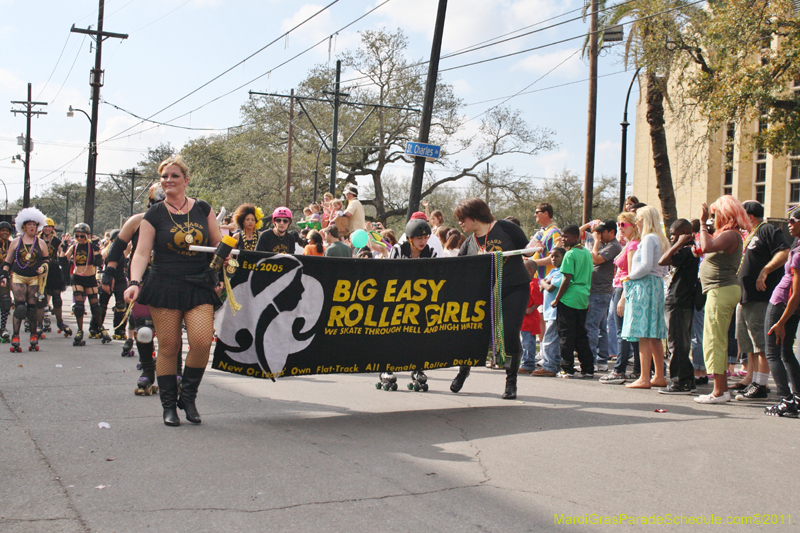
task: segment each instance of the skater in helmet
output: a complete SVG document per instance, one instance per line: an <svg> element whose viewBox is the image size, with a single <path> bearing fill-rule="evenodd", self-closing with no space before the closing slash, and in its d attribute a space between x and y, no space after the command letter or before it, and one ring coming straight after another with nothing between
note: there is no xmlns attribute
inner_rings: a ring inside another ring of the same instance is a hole
<svg viewBox="0 0 800 533"><path fill-rule="evenodd" d="M86 311L86 301L88 300L90 311L89 338L101 338L103 344L111 342L111 338L103 325L99 301L96 268L103 265L103 260L100 250L99 243L91 240L91 230L87 223L79 223L74 227L73 234L76 242L69 247L66 253L67 259L71 261L74 267L71 282L73 293L73 312L77 323L78 329L73 341L73 346L80 346L85 345L83 328Z"/></svg>
<svg viewBox="0 0 800 533"><path fill-rule="evenodd" d="M436 257L436 253L426 244L432 233L430 225L426 220L413 218L406 224L405 231L407 241L393 245L389 258L394 259L407 258L411 259ZM414 370L411 375L411 381L408 385L409 390L428 391L427 377L422 370ZM380 375L380 383L376 383L376 388L383 388L383 390L396 390L396 378L392 372L385 372Z"/></svg>
<svg viewBox="0 0 800 533"><path fill-rule="evenodd" d="M37 314L37 302L44 299L43 293L44 289L42 276L47 273L49 259L47 246L37 235L46 223L45 217L37 208L25 208L19 212L15 220L17 230L20 236L11 242L2 269L0 285L7 285L10 270L11 289L15 299L14 324L14 331L11 351L21 352L19 334L22 322L27 319L31 327L30 345L29 350L38 350L38 336L36 332Z"/></svg>
<svg viewBox="0 0 800 533"><path fill-rule="evenodd" d="M292 222L292 211L285 207L279 207L274 210L272 217L273 229L262 232L258 240L256 248L257 251L291 254L295 254L295 245L298 244L303 247L308 243L303 239L294 231L289 231L289 227Z"/></svg>
<svg viewBox="0 0 800 533"><path fill-rule="evenodd" d="M11 290L8 284L5 286L0 287L0 342L6 343L10 342L11 337L7 329L7 322L12 304L11 297ZM13 232L13 227L7 220L0 222L0 257L5 259L7 255L10 243L10 239Z"/></svg>
<svg viewBox="0 0 800 533"><path fill-rule="evenodd" d="M214 308L222 306L216 291L217 284L206 253L191 250L190 245L215 246L221 241L221 232L212 207L204 201L188 197L185 192L190 180L188 168L180 155L175 155L159 164L160 181L166 197L163 202L153 206L145 214L139 227L139 239L131 264L129 285L125 292L125 299L148 305L158 337L157 377L163 411L163 422L170 427L180 425L177 408L183 409L189 421L196 424L202 423L195 404L196 396L208 361L213 335ZM176 372L176 358L180 355L183 322L185 323L189 347L183 374L179 399ZM153 253L151 271L142 285L142 278Z"/></svg>
<svg viewBox="0 0 800 533"><path fill-rule="evenodd" d="M523 263L522 255L503 258L502 297L502 307L503 325L506 356L502 366L506 369L506 385L502 399L515 399L517 390L517 375L522 353L520 333L529 298L530 277ZM466 239L459 252L459 256L524 249L528 243L527 237L521 228L512 222L495 219L488 205L482 199L473 197L461 201L454 210L454 215L464 232L473 234ZM460 391L470 372L471 367L462 365L450 388L455 394Z"/></svg>
<svg viewBox="0 0 800 533"><path fill-rule="evenodd" d="M62 254L62 241L55 235L55 224L52 219L47 218L46 223L39 237L46 243L48 250L48 254L51 259L48 266L49 270L46 282L46 289L45 294L47 298L47 305L52 313L55 317L57 326L59 332L63 331L65 336L69 336L73 333L70 328L64 324L62 313L63 304L61 294L66 288L58 259L59 255ZM45 318L46 308L40 311L43 330L49 331L50 327L45 327ZM46 324L49 325L49 318L46 318Z"/></svg>
<svg viewBox="0 0 800 533"><path fill-rule="evenodd" d="M101 283L101 290L99 294L99 300L101 312L101 323L104 324L112 293L115 300L113 311L113 339L120 340L126 339L125 333L126 325L122 323L127 306L124 301L123 293L127 285L127 279L125 275L125 269L127 260L124 253L116 268L105 267L102 272ZM101 251L105 265L111 247L118 237L120 230L116 229L109 233L109 244Z"/></svg>

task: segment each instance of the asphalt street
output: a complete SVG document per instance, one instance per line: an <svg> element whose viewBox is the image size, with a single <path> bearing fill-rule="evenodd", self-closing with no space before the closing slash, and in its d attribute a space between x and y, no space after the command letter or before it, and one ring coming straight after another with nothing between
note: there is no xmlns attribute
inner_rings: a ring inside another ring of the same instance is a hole
<svg viewBox="0 0 800 533"><path fill-rule="evenodd" d="M36 352L11 353L0 345L0 532L139 532L285 531L306 532L383 531L478 532L668 530L716 531L791 530L790 520L800 523L797 491L800 420L766 417L762 409L775 401L732 402L726 405L698 405L688 396L671 396L591 382L520 376L518 400L502 401L503 372L476 368L459 395L448 391L454 369L429 372L431 391L419 394L404 389L408 376L400 375L401 391L376 391L374 374L289 377L275 383L213 371L207 372L197 400L204 424L164 427L158 396L135 397L136 359L120 358L121 340L105 346L91 339L83 349L53 332ZM684 525L690 520L715 520L719 525ZM760 514L778 524L756 526ZM629 525L630 516L645 521L645 525ZM659 517L674 525L655 525Z"/></svg>

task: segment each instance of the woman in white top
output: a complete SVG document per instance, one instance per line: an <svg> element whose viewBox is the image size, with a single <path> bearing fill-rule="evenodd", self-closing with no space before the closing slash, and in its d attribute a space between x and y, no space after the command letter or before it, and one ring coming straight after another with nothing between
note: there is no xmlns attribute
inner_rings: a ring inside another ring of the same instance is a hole
<svg viewBox="0 0 800 533"><path fill-rule="evenodd" d="M658 265L659 258L670 246L661 226L661 215L652 205L637 209L636 222L642 237L631 263L628 279L623 281L625 304L622 337L631 342L639 341L641 372L639 379L625 386L629 388L649 389L653 386L662 387L667 386L664 370L664 354L662 342L667 336L667 330L664 313L664 293L663 280L667 269ZM652 382L650 378L651 359L655 362L655 374Z"/></svg>

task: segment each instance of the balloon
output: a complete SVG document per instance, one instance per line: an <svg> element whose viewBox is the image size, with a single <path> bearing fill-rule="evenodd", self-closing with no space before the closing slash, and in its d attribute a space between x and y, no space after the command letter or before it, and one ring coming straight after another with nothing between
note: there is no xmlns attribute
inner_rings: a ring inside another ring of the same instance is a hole
<svg viewBox="0 0 800 533"><path fill-rule="evenodd" d="M365 230L360 229L353 232L351 236L351 242L355 248L363 248L367 246L369 241L369 236Z"/></svg>

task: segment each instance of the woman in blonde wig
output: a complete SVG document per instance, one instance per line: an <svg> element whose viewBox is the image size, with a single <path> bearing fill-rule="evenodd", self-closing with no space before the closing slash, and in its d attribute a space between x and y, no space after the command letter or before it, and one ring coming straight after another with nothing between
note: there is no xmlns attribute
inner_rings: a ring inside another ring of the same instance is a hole
<svg viewBox="0 0 800 533"><path fill-rule="evenodd" d="M713 374L714 386L710 394L696 397L694 401L711 404L724 403L730 400L726 378L728 339L728 329L737 305L741 298L741 288L737 275L742 257L743 245L741 230L749 230L751 226L750 220L740 202L730 195L724 195L709 207L703 202L701 215L700 248L706 256L700 266L699 275L703 292L706 296L704 323L703 349L705 365L709 374ZM711 213L714 217L715 232L713 238L709 233L706 223Z"/></svg>
<svg viewBox="0 0 800 533"><path fill-rule="evenodd" d="M641 376L636 380L625 387L648 389L654 386L667 386L664 370L664 354L662 342L668 336L664 312L664 296L663 278L666 273L666 268L658 265L659 258L669 247L669 243L664 233L659 212L653 206L645 206L638 209L636 215L636 224L642 237L639 245L633 256L627 281L623 280L625 304L622 337L631 342L639 341ZM652 382L650 378L651 361L655 361L654 376Z"/></svg>

